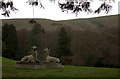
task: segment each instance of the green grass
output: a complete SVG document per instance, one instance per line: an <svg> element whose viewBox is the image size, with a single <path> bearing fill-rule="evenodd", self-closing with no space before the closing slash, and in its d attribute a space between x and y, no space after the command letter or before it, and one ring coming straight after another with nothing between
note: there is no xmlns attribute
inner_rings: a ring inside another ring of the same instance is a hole
<svg viewBox="0 0 120 79"><path fill-rule="evenodd" d="M114 68L101 68L93 67L77 66L66 66L63 68L55 69L57 68L53 68L49 69L51 68L41 69L35 69L19 68L15 68L13 67L16 62L16 61L5 58L2 58L3 63L2 66L2 73L3 77L117 77L118 75L118 70L120 69Z"/></svg>

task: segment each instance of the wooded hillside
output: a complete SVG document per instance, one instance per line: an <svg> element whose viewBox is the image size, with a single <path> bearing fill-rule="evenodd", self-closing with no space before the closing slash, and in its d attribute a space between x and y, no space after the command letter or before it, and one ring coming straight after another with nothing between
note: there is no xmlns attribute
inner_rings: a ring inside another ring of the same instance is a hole
<svg viewBox="0 0 120 79"><path fill-rule="evenodd" d="M36 35L36 39L40 39L41 40L39 46L40 44L41 49L48 47L51 49L51 55L54 56L58 57L57 50L58 44L59 34L61 27L64 27L66 29L67 33L70 38L71 42L70 43L70 47L72 55L68 56L64 56L60 58L62 63L64 64L79 65L96 66L115 67L120 67L119 63L118 62L118 16L116 15L112 16L101 17L88 19L79 19L63 21L55 21L44 19L35 19L35 21L41 25L41 27L45 29L45 33L39 36L40 35ZM35 24L33 24L29 22L32 19L6 19L1 21L4 26L4 23L11 24L12 24L16 27L17 31L17 34L19 42L19 51L20 51L18 55L20 56L19 59L24 55L25 55L29 54L25 52L25 50L27 43L28 38L29 40L29 35L34 25Z"/></svg>

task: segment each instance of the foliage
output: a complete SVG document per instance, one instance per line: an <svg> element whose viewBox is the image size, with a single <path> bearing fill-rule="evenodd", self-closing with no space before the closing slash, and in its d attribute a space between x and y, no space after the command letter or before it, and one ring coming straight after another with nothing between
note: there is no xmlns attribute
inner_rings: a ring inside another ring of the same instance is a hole
<svg viewBox="0 0 120 79"><path fill-rule="evenodd" d="M39 43L41 43L41 42L38 37L40 37L42 33L45 33L45 31L41 26L41 25L36 23L31 31L29 35L27 46L26 50L27 52L30 51L31 47L34 45L38 46L38 48L40 48L39 45L40 47Z"/></svg>
<svg viewBox="0 0 120 79"><path fill-rule="evenodd" d="M27 45L26 46L27 43L29 32L28 30L24 28L25 29L19 29L21 30L17 31L17 33L19 44L19 50L25 51L25 49Z"/></svg>
<svg viewBox="0 0 120 79"><path fill-rule="evenodd" d="M40 0L38 3L38 0L29 0L25 3L29 3L29 5L35 6L39 6L39 7L44 9L44 7L42 3L41 2Z"/></svg>
<svg viewBox="0 0 120 79"><path fill-rule="evenodd" d="M95 60L95 55L93 53L90 53L86 54L84 58L86 59L84 59L85 61L85 65L88 66L94 66Z"/></svg>
<svg viewBox="0 0 120 79"><path fill-rule="evenodd" d="M105 57L100 57L96 58L95 55L96 54L91 53L86 55L85 56L85 65L87 66L100 67L118 67L116 66L118 65L114 66L111 64L110 63L108 60L107 61Z"/></svg>
<svg viewBox="0 0 120 79"><path fill-rule="evenodd" d="M14 2L10 0L6 2L3 1L5 0L1 0L0 3L0 9L2 9L4 13L0 14L3 15L6 17L9 17L11 11L16 12L14 11L18 11L18 9L14 7L13 3Z"/></svg>
<svg viewBox="0 0 120 79"><path fill-rule="evenodd" d="M94 11L90 8L91 4L92 1L86 0L78 0L80 1L74 0L67 0L67 2L65 3L59 3L60 9L61 7L62 12L67 11L68 13L69 10L73 12L71 13L75 13L76 15L77 16L79 12L83 12L82 11L89 13L93 13L91 12L98 13L99 14L102 10L106 12L104 13L107 13L111 10L112 6L111 6L104 1L103 2L100 7L96 10Z"/></svg>
<svg viewBox="0 0 120 79"><path fill-rule="evenodd" d="M59 56L59 57L64 56L69 56L71 54L70 45L70 41L71 41L69 37L65 28L63 27L62 27L59 34L58 47L57 52Z"/></svg>
<svg viewBox="0 0 120 79"><path fill-rule="evenodd" d="M19 48L17 53L16 54L16 60L19 60L23 57L29 54L26 52L25 52L27 44L28 37L29 33L29 31L24 28L25 29L19 29L21 30L17 31L18 43L19 41L18 48Z"/></svg>
<svg viewBox="0 0 120 79"><path fill-rule="evenodd" d="M98 14L102 11L105 11L105 13L108 13L111 9L113 7L106 2L115 2L115 0L98 0L103 2L102 3L99 8L94 11L93 12L92 8L89 7L91 7L91 3L95 0L66 0L68 1L64 0L65 3L60 3L60 0L58 2L59 9L60 8L62 11L63 12L67 11L68 14L68 11L73 11L71 12L76 14L76 17L80 11L81 13L83 11L89 13L93 13L91 12L95 13L99 13ZM1 1L0 4L0 9L1 9L5 12L1 14L8 17L9 17L10 11L11 9L11 11L15 11L19 10L17 9L13 6L13 1L9 1L6 3L3 1ZM28 4L33 6L33 9L35 5L36 6L37 6L41 8L45 9L45 8L41 2L41 0L40 1L36 0L29 0L25 3L29 3ZM55 0L49 0L50 2L54 2L55 4ZM7 9L10 5L10 10L7 10ZM34 10L33 11L33 17L34 15Z"/></svg>
<svg viewBox="0 0 120 79"><path fill-rule="evenodd" d="M99 57L96 61L94 65L96 67L104 67L106 65L104 64L108 64L109 63L105 62L105 58L103 57Z"/></svg>
<svg viewBox="0 0 120 79"><path fill-rule="evenodd" d="M4 24L2 27L2 37L3 45L2 43L3 47L3 56L8 58L15 59L15 56L17 52L18 48L18 39L16 31L15 26L11 24L12 25Z"/></svg>

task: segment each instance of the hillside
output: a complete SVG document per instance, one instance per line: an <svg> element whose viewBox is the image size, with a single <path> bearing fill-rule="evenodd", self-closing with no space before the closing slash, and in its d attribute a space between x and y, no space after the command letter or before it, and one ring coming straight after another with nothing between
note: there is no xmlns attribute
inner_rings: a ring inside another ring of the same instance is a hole
<svg viewBox="0 0 120 79"><path fill-rule="evenodd" d="M99 68L93 67L77 66L70 66L66 65L64 68L56 69L55 68L49 69L50 68L44 69L33 69L21 68L23 69L15 68L13 67L16 62L16 61L5 58L2 58L2 73L3 77L118 77L118 70L120 69L115 68L117 69L113 68Z"/></svg>
<svg viewBox="0 0 120 79"><path fill-rule="evenodd" d="M12 24L16 27L17 31L18 42L19 42L18 48L19 48L18 52L16 52L16 59L19 60L24 56L29 54L25 51L29 42L28 40L36 40L34 43L37 41L38 46L40 50L41 51L37 51L40 52L45 48L50 48L50 55L53 56L58 57L57 49L58 45L58 39L60 38L59 35L61 27L64 27L71 41L70 42L70 48L72 55L73 56L64 56L60 58L61 62L66 65L83 66L105 67L120 67L120 65L118 59L119 59L118 54L118 15L112 15L114 16L109 16L93 18L85 19L79 19L60 21L54 21L46 19L35 19L36 22L40 24L44 28L46 32L42 34L36 34L35 33L34 38L30 38L31 31L34 26L35 25L28 22L32 19L7 19L2 21L3 26L4 24L5 23ZM30 47L32 46L30 45L29 45ZM5 52L4 55L6 55Z"/></svg>
<svg viewBox="0 0 120 79"><path fill-rule="evenodd" d="M85 19L75 19L71 20L59 21L54 21L46 19L35 19L37 23L42 24L40 25L46 29L46 30L53 31L60 27L65 26L63 27L67 27L73 30L85 29L83 28L87 29L91 28L92 29L96 29L96 28L101 26L102 25L109 25L113 26L118 25L118 15L114 15L112 16L108 16L95 18ZM18 31L19 30L23 28L26 28L27 30L31 30L33 26L34 25L29 23L30 19L3 19L2 22L2 24L6 23L15 25Z"/></svg>

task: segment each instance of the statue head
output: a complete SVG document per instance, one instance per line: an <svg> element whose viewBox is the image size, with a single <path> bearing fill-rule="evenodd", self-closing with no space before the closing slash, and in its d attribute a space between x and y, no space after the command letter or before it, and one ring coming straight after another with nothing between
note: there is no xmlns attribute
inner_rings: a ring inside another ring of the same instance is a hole
<svg viewBox="0 0 120 79"><path fill-rule="evenodd" d="M42 50L45 51L43 52L49 55L50 51L50 48L46 48Z"/></svg>
<svg viewBox="0 0 120 79"><path fill-rule="evenodd" d="M36 51L37 49L37 48L34 44L32 47L33 51Z"/></svg>

